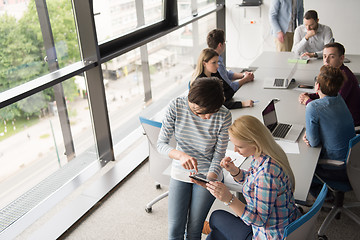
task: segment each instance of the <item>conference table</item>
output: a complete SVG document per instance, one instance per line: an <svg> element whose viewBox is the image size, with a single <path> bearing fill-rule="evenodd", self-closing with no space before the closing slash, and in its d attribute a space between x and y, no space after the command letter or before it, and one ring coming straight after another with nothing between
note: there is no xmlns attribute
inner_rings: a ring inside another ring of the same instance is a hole
<svg viewBox="0 0 360 240"><path fill-rule="evenodd" d="M237 92L234 97L235 100L244 100L251 99L255 101L254 107L231 110L233 121L237 118L243 115L251 115L256 117L262 121L262 111L272 99L280 99L275 105L278 121L281 123L291 123L304 125L304 129L296 143L286 143L279 140L280 146L285 146L290 145L290 150L285 150L295 177L296 184L294 196L298 202L306 202L309 190L321 149L321 147L310 147L305 144L302 138L305 133L305 105L299 104L298 97L304 90L297 87L300 84L314 85L314 78L318 75L320 67L322 66L322 60L318 59L310 59L309 63L305 64L297 64L293 77L296 81L290 85L287 89L264 89L263 85L265 78L286 76L294 67L295 63L289 63L287 59L294 58L293 54L288 52L264 52L249 66L256 70L254 73L255 78L253 82L245 83ZM228 148L233 149L231 141ZM247 163L242 167L248 167Z"/></svg>
<svg viewBox="0 0 360 240"><path fill-rule="evenodd" d="M294 66L294 63L288 61L288 59L296 60L294 59L298 58L291 52L267 52L265 51L258 56L249 66L249 69L255 69L260 67L271 68L278 68L282 69L291 68ZM355 75L360 75L360 55L352 54L345 54L345 60L347 60L344 64L350 68ZM307 64L300 64L302 63L297 64L297 69L301 70L314 71L318 72L323 63L322 59L310 58Z"/></svg>

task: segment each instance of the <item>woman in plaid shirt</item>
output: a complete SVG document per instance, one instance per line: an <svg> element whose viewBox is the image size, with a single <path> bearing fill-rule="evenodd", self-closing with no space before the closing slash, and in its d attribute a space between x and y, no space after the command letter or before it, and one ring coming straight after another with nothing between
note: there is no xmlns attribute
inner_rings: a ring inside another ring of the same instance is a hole
<svg viewBox="0 0 360 240"><path fill-rule="evenodd" d="M217 181L206 184L206 188L218 199L222 201L238 215L236 216L224 210L218 210L212 213L210 220L210 225L211 231L208 236L207 240L219 239L224 240L237 239L282 239L285 227L296 219L301 215L295 204L293 193L295 186L295 180L286 155L282 149L274 140L271 134L268 130L257 118L250 116L242 116L236 120L229 129L230 141L234 144L236 152L245 157L250 157L252 160L250 168L247 171L236 167L229 157L225 157L221 162L221 166L227 170L233 176L235 181L243 184L242 192L247 204L243 203L232 194L223 183Z"/></svg>

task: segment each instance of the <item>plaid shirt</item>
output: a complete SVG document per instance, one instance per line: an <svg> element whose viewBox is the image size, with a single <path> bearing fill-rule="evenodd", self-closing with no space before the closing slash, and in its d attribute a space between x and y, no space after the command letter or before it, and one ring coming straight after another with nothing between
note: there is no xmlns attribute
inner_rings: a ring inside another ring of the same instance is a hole
<svg viewBox="0 0 360 240"><path fill-rule="evenodd" d="M244 213L239 217L248 225L252 225L253 235L253 239L282 239L285 226L286 226L301 216L301 215L296 206L291 187L290 179L285 174L279 165L268 156L262 154L257 160L253 157L250 168L246 171L242 169L243 177L239 182L243 183L243 187L242 191L247 203Z"/></svg>

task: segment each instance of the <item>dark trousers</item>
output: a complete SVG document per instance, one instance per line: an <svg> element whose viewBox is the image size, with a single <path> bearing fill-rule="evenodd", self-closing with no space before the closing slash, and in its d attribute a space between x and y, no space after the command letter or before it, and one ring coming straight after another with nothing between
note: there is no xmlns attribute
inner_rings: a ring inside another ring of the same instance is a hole
<svg viewBox="0 0 360 240"><path fill-rule="evenodd" d="M216 210L211 214L209 223L210 225L211 231L206 239L209 240L248 240L252 239L252 227L245 224L241 219L226 211L222 210Z"/></svg>

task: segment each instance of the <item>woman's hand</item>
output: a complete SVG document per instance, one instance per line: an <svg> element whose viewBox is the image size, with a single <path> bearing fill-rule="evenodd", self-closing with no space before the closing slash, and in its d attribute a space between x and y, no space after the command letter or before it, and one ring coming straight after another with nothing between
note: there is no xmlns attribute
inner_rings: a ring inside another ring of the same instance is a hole
<svg viewBox="0 0 360 240"><path fill-rule="evenodd" d="M194 169L198 173L197 162L196 158L190 156L185 153L182 153L179 160L180 160L180 165L181 163L182 167L188 170Z"/></svg>
<svg viewBox="0 0 360 240"><path fill-rule="evenodd" d="M220 166L227 170L231 175L235 175L237 174L239 170L232 161L233 160L229 157L225 157L225 159L224 157L220 163Z"/></svg>
<svg viewBox="0 0 360 240"><path fill-rule="evenodd" d="M206 186L207 190L215 197L218 199L223 202L229 202L232 198L232 194L225 185L221 182L217 181L215 182L212 181L206 184Z"/></svg>

